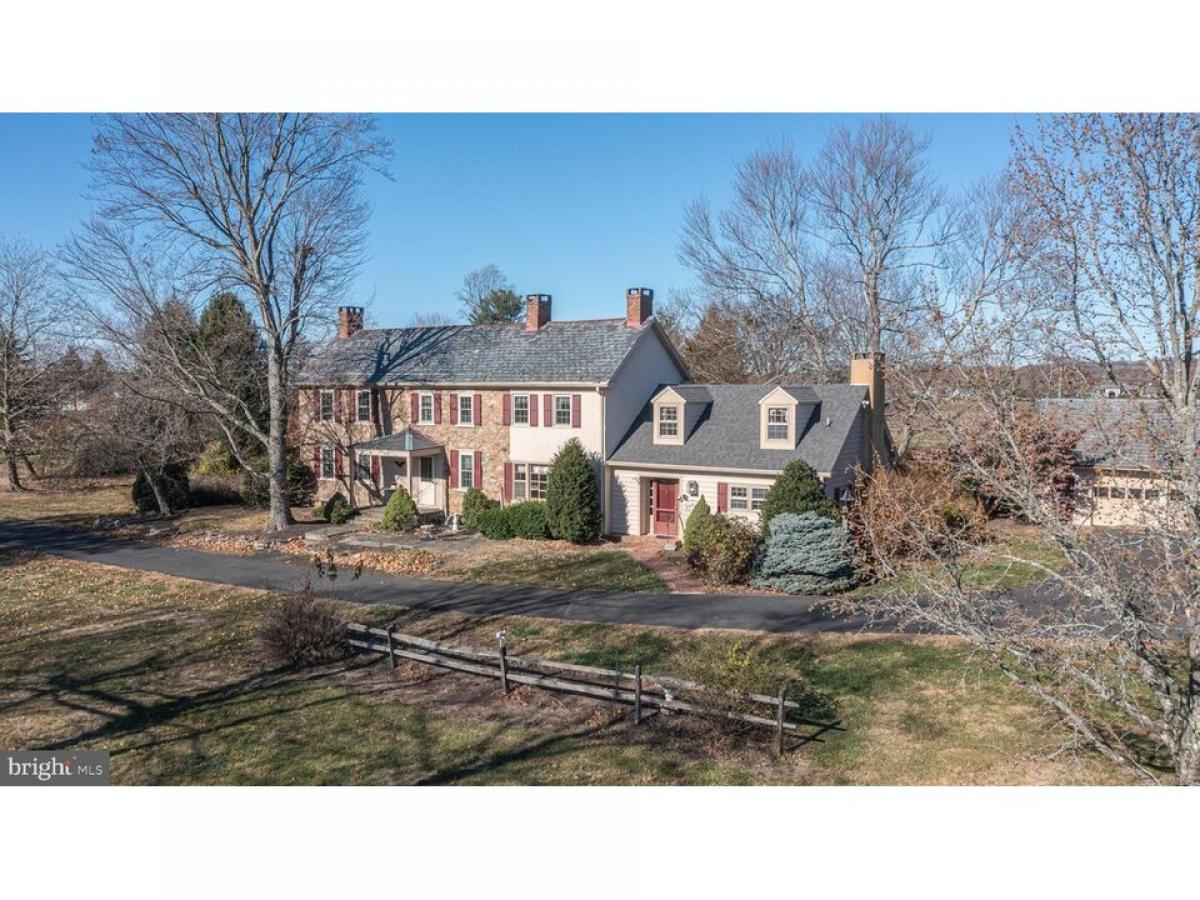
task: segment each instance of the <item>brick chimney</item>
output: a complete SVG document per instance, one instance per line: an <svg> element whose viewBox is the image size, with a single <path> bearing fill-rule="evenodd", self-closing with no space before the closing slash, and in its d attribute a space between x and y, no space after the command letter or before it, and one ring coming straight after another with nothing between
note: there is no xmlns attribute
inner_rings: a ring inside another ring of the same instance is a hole
<svg viewBox="0 0 1200 900"><path fill-rule="evenodd" d="M865 450L868 470L878 463L885 465L890 461L890 452L888 447L885 418L885 398L884 353L854 353L850 368L850 384L867 386L868 391L867 400L868 414L864 437Z"/></svg>
<svg viewBox="0 0 1200 900"><path fill-rule="evenodd" d="M364 328L364 308L356 306L343 306L338 308L338 339L347 339Z"/></svg>
<svg viewBox="0 0 1200 900"><path fill-rule="evenodd" d="M637 328L641 326L647 319L653 315L653 290L648 288L629 288L627 292L627 309L626 322L629 327Z"/></svg>
<svg viewBox="0 0 1200 900"><path fill-rule="evenodd" d="M525 330L529 332L536 332L551 321L551 295L545 294L531 294L526 296L526 323Z"/></svg>

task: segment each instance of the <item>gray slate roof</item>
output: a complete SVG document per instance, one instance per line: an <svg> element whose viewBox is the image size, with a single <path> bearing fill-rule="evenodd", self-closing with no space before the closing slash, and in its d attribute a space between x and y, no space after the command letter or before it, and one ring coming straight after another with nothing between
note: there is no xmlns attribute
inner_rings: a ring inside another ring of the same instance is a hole
<svg viewBox="0 0 1200 900"><path fill-rule="evenodd" d="M607 383L639 337L654 325L651 318L639 328L630 328L623 319L550 322L537 332L527 332L523 323L362 330L346 340L334 340L315 354L295 381L300 386L357 384L556 383L572 382Z"/></svg>
<svg viewBox="0 0 1200 900"><path fill-rule="evenodd" d="M1075 447L1076 461L1081 465L1093 465L1132 469L1162 466L1165 462L1162 451L1172 444L1170 412L1165 401L1121 398L1087 399L1053 398L1038 400L1037 405L1039 412L1056 421L1063 427L1082 434Z"/></svg>
<svg viewBox="0 0 1200 900"><path fill-rule="evenodd" d="M867 387L856 385L814 385L788 387L789 392L803 387L805 399L812 397L812 406L802 402L796 411L803 430L796 449L761 449L760 444L760 400L774 389L774 385L709 384L688 386L704 388L712 399L692 433L682 445L660 445L653 442L652 404L647 403L608 462L690 466L731 469L778 471L795 458L801 458L819 472L831 472L846 442L855 419L867 397Z"/></svg>
<svg viewBox="0 0 1200 900"><path fill-rule="evenodd" d="M402 430L392 434L384 435L368 441L361 442L356 445L358 450L374 451L417 451L437 449L443 446L420 431L406 427Z"/></svg>

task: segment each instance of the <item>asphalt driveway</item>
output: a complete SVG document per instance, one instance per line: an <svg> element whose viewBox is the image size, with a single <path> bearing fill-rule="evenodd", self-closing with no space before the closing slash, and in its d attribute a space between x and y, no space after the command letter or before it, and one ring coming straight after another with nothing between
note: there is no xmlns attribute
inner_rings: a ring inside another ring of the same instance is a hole
<svg viewBox="0 0 1200 900"><path fill-rule="evenodd" d="M659 594L506 586L424 579L364 571L357 580L344 575L335 581L316 580L306 559L277 553L237 556L162 547L154 544L26 522L0 521L0 550L31 550L71 559L246 588L296 592L310 579L318 593L351 602L396 605L435 612L456 612L489 615L519 615L581 621L678 627L687 629L716 628L785 633L854 632L864 630L865 619L855 616L833 616L824 605L824 598L727 594Z"/></svg>

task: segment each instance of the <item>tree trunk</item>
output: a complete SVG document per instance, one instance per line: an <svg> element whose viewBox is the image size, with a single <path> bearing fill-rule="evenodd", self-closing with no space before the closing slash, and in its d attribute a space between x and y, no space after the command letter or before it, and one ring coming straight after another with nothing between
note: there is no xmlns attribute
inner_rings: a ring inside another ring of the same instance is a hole
<svg viewBox="0 0 1200 900"><path fill-rule="evenodd" d="M282 354L279 348L271 346L268 359L269 439L267 448L270 510L267 531L281 530L293 524L287 492L287 448L286 443L287 403Z"/></svg>
<svg viewBox="0 0 1200 900"><path fill-rule="evenodd" d="M27 453L21 451L20 456L22 461L30 477L34 479L40 478Z"/></svg>
<svg viewBox="0 0 1200 900"><path fill-rule="evenodd" d="M1180 743L1176 761L1176 780L1178 785L1200 785L1200 722L1197 715L1193 713L1191 722L1185 730Z"/></svg>
<svg viewBox="0 0 1200 900"><path fill-rule="evenodd" d="M23 491L24 487L20 482L16 461L16 454L10 449L5 449L5 459L7 471L8 487L9 491Z"/></svg>
<svg viewBox="0 0 1200 900"><path fill-rule="evenodd" d="M164 516L169 516L173 513L167 497L162 485L161 479L155 476L155 474L148 470L143 470L146 477L147 481L153 492L160 514Z"/></svg>

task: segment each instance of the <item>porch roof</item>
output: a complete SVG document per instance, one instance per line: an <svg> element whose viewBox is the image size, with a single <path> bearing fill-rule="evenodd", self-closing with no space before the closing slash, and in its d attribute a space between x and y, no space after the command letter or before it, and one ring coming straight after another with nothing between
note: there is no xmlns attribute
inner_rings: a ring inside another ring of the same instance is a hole
<svg viewBox="0 0 1200 900"><path fill-rule="evenodd" d="M372 453L381 455L406 454L412 453L421 454L434 453L443 449L443 445L437 442L418 430L407 427L400 431L357 444L356 449L360 452Z"/></svg>

